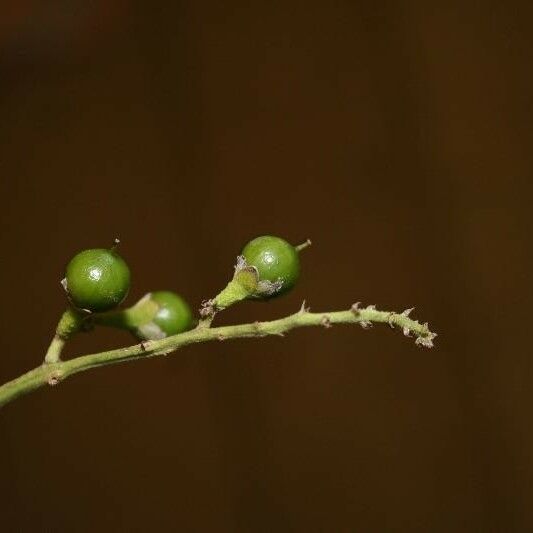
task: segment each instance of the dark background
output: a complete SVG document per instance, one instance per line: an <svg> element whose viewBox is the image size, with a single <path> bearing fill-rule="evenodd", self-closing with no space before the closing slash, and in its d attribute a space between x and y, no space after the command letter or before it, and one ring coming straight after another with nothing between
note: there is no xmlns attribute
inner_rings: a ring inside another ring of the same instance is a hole
<svg viewBox="0 0 533 533"><path fill-rule="evenodd" d="M172 357L105 368L79 375L53 389L42 389L7 406L0 414L1 531L415 532L532 531L533 461L530 273L531 269L532 88L532 9L524 2L229 2L3 2L0 19L0 208L2 304L0 378L4 382L39 364L65 302L59 283L68 259L82 248L107 246L116 235L134 274L129 304L151 289L178 290L196 307L226 284L241 246L252 236L272 232L296 243L310 236L314 246L305 252L301 282L289 296L267 304L245 303L223 314L219 324L273 318L295 311L305 298L314 310L344 309L356 300L395 311L416 305L415 315L439 332L435 350L427 351L385 327L298 330L284 337L191 346ZM67 356L131 344L128 334L104 330L72 340Z"/></svg>

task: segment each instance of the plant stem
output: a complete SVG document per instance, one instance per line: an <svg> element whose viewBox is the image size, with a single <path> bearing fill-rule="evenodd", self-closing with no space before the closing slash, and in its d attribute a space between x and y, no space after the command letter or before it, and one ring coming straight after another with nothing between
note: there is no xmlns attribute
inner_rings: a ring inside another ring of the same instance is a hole
<svg viewBox="0 0 533 533"><path fill-rule="evenodd" d="M44 361L46 364L57 363L60 359L61 353L67 340L63 338L56 334L53 338L48 348Z"/></svg>
<svg viewBox="0 0 533 533"><path fill-rule="evenodd" d="M63 314L57 325L56 332L53 338L45 356L44 363L49 364L60 362L61 353L66 342L74 333L78 332L82 324L83 316L81 312L69 307Z"/></svg>
<svg viewBox="0 0 533 533"><path fill-rule="evenodd" d="M372 306L360 309L357 303L350 310L319 313L311 313L304 306L296 313L283 318L267 322L258 322L212 328L202 327L160 340L148 341L128 347L79 357L66 361L49 362L28 372L17 378L0 386L0 407L44 385L55 385L74 374L94 368L139 359L165 355L187 345L215 340L282 335L294 328L314 326L329 327L334 324L359 324L365 328L369 327L372 323L387 323L391 326L403 329L404 334L408 336L412 333L416 339L416 344L427 347L432 347L432 341L436 335L430 331L427 324L422 324L408 317L410 310L399 313L377 310Z"/></svg>
<svg viewBox="0 0 533 533"><path fill-rule="evenodd" d="M151 299L151 293L148 293L135 304L128 308L110 311L102 313L96 313L90 317L92 324L122 329L134 332L141 326L152 321L159 309L158 304Z"/></svg>

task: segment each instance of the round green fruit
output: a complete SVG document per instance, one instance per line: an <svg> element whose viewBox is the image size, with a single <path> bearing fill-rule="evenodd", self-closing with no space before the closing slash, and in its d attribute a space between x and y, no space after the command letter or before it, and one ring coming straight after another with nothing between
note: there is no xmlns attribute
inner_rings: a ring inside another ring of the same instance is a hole
<svg viewBox="0 0 533 533"><path fill-rule="evenodd" d="M128 265L114 250L102 249L90 249L81 252L74 256L67 266L65 279L63 283L71 301L75 307L93 312L100 312L109 310L119 305L127 296L130 286L130 271Z"/></svg>
<svg viewBox="0 0 533 533"><path fill-rule="evenodd" d="M178 334L191 328L193 320L193 315L190 307L186 301L176 293L169 291L157 291L151 293L150 300L158 305L158 309L155 315L152 319L152 323L154 324L167 336Z"/></svg>
<svg viewBox="0 0 533 533"><path fill-rule="evenodd" d="M241 252L247 265L255 268L257 272L259 287L266 285L266 290L259 291L258 296L268 298L282 294L290 290L298 280L300 271L300 265L299 254L295 247L280 237L267 235L258 237L250 241Z"/></svg>

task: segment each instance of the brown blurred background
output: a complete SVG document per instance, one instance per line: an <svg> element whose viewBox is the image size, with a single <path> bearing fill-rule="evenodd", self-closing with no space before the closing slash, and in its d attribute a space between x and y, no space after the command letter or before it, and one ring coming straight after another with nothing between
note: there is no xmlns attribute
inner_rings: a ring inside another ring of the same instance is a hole
<svg viewBox="0 0 533 533"><path fill-rule="evenodd" d="M65 300L59 284L67 260L82 248L106 246L117 235L134 275L129 304L148 291L167 287L181 292L195 308L225 285L240 247L252 236L273 232L296 243L310 236L315 244L305 253L302 281L288 297L267 304L245 303L219 317L219 324L271 318L293 312L305 298L314 310L345 308L356 300L395 311L416 305L416 317L428 321L439 334L436 349L427 352L388 327L299 330L282 339L244 340L191 347L171 357L95 370L18 400L0 412L1 530L8 532L181 531L194 532L520 532L533 530L533 452L530 319L533 35L530 3L476 2L207 2L62 1L46 2L3 2L0 19L0 189L2 318L0 380L5 381L40 363ZM72 340L68 356L131 344L126 333L101 330Z"/></svg>

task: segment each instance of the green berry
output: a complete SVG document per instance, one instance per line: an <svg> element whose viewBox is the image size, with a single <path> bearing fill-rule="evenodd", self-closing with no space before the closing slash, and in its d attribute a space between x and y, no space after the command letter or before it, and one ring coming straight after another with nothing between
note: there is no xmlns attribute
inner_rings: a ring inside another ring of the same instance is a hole
<svg viewBox="0 0 533 533"><path fill-rule="evenodd" d="M157 291L151 293L150 300L154 302L158 305L158 309L155 315L152 319L152 322L159 327L162 332L167 336L174 335L190 329L193 321L193 315L191 309L186 301L182 297L175 293L170 291Z"/></svg>
<svg viewBox="0 0 533 533"><path fill-rule="evenodd" d="M95 312L107 311L117 306L124 300L128 293L130 285L130 271L127 264L114 250L102 249L90 249L78 253L67 265L65 279L63 283L71 301L75 307Z"/></svg>
<svg viewBox="0 0 533 533"><path fill-rule="evenodd" d="M249 242L242 251L246 264L255 268L258 276L258 296L265 298L271 297L285 293L293 287L298 279L300 271L299 255L297 249L282 238L268 235L258 237Z"/></svg>

